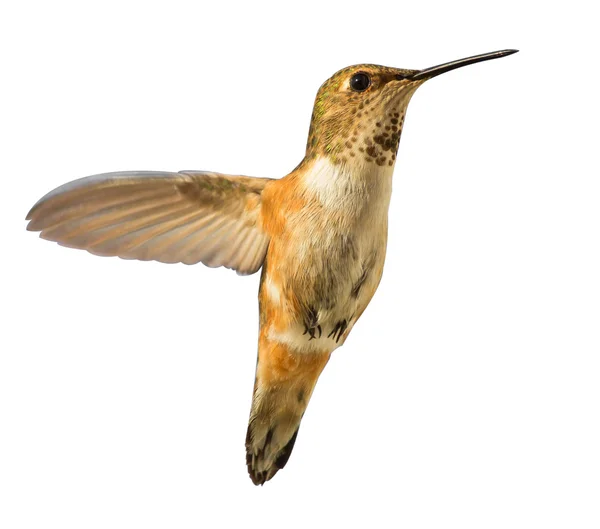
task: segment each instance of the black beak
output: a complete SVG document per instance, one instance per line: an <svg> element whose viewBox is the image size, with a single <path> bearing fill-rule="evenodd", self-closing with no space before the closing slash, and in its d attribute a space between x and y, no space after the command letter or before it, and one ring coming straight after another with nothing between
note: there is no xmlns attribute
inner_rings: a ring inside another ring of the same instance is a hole
<svg viewBox="0 0 600 529"><path fill-rule="evenodd" d="M516 49L507 49L474 56L434 66L420 71L410 77L411 80L421 80L428 79L449 71L468 65L480 62L503 57L518 52Z"/></svg>

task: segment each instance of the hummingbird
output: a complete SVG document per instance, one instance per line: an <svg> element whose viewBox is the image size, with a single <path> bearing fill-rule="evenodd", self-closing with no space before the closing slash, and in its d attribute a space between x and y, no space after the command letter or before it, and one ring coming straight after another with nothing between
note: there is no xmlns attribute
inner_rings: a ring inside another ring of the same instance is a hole
<svg viewBox="0 0 600 529"><path fill-rule="evenodd" d="M318 89L311 120L305 156L293 171L279 179L229 175L206 171L156 172L147 171L115 172L81 178L58 187L41 198L27 214L28 230L41 232L39 237L96 254L130 259L227 267L244 276L262 269L259 288L259 329L257 366L245 446L248 472L253 483L261 486L287 464L298 434L299 426L318 379L334 350L343 345L378 288L384 267L393 172L407 107L414 92L427 80L460 67L517 53L510 49L478 55L420 70L361 64L347 67L334 74Z"/></svg>

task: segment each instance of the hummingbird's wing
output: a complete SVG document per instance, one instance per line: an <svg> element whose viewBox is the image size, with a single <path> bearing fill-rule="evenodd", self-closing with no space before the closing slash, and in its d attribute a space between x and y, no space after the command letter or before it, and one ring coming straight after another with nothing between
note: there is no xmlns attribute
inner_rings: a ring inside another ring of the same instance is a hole
<svg viewBox="0 0 600 529"><path fill-rule="evenodd" d="M127 259L152 260L169 263L182 262L190 265L201 262L210 267L223 266L234 269L240 274L255 273L263 263L269 240L262 229L260 221L262 189L272 179L225 175L209 172L184 172L176 173L144 171L108 173L87 177L65 184L50 192L37 202L27 215L29 231L41 231L40 237L57 242L62 245L86 250L94 254L106 256L117 256Z"/></svg>

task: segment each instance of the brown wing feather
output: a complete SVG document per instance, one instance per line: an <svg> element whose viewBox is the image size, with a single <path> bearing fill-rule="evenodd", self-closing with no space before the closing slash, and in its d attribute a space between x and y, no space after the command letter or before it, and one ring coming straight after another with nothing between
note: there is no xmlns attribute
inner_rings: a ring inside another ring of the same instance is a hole
<svg viewBox="0 0 600 529"><path fill-rule="evenodd" d="M218 173L185 171L178 173L154 172L129 172L101 174L76 180L53 190L35 204L27 216L29 231L41 231L40 236L65 246L83 249L98 255L117 256L127 259L154 260L169 263L182 262L188 264L203 263L212 267L223 266L237 270L241 274L255 273L263 263L269 239L261 227L261 192L271 179L224 175Z"/></svg>

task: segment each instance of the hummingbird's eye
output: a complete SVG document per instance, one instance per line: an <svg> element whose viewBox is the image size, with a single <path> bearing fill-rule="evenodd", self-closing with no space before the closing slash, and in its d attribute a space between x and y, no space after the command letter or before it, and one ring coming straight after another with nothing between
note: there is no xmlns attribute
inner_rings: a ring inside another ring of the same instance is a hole
<svg viewBox="0 0 600 529"><path fill-rule="evenodd" d="M360 92L365 91L371 84L371 79L369 75L363 72L359 72L352 76L349 83L351 88L355 91Z"/></svg>

